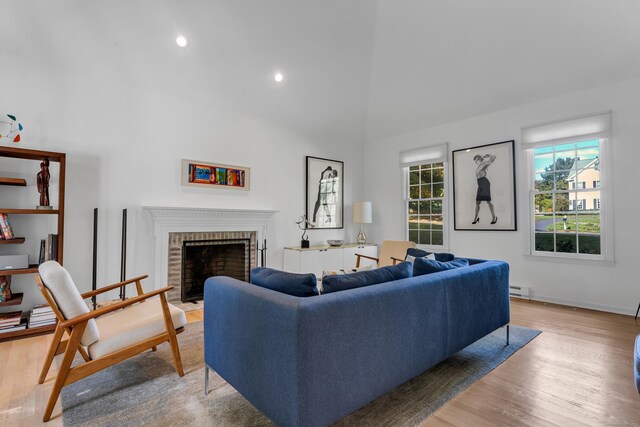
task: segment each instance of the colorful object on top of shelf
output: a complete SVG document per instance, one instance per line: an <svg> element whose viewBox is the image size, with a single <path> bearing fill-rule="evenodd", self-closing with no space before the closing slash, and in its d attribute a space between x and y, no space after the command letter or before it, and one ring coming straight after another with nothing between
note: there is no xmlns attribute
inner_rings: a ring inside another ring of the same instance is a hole
<svg viewBox="0 0 640 427"><path fill-rule="evenodd" d="M0 138L7 138L11 139L14 143L20 142L21 136L20 132L24 129L23 125L17 121L16 115L8 114L6 115L10 121L8 121L5 119L0 119Z"/></svg>

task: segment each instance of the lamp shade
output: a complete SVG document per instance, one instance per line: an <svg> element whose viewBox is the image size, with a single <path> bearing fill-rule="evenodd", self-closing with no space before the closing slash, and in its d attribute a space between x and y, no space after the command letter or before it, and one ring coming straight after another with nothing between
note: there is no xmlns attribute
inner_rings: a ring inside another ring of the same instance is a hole
<svg viewBox="0 0 640 427"><path fill-rule="evenodd" d="M363 201L354 202L353 206L352 217L352 223L372 223L372 206L371 202Z"/></svg>

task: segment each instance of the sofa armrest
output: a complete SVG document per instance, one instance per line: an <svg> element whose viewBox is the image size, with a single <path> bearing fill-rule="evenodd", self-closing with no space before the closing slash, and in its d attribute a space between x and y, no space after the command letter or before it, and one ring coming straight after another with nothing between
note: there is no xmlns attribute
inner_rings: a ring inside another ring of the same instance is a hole
<svg viewBox="0 0 640 427"><path fill-rule="evenodd" d="M227 277L217 276L205 281L204 298L204 343L205 363L222 377L276 424L286 426L295 425L298 417L298 385L297 308L301 299Z"/></svg>

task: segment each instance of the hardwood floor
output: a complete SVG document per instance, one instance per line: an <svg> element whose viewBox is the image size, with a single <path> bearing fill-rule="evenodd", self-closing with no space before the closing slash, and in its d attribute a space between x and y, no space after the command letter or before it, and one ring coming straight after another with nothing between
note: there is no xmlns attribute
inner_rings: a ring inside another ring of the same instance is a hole
<svg viewBox="0 0 640 427"><path fill-rule="evenodd" d="M606 425L627 426L640 425L640 400L633 382L633 342L640 329L640 323L636 323L632 317L541 303L512 300L512 324L541 329L543 333L497 368L439 410L421 425L492 426L506 425L541 426ZM51 335L0 343L0 426L27 426L42 425L41 418L55 375L54 366L43 385L37 386L37 378ZM54 410L54 418L46 426L61 426L62 422L59 401ZM189 322L203 320L203 311L187 312Z"/></svg>

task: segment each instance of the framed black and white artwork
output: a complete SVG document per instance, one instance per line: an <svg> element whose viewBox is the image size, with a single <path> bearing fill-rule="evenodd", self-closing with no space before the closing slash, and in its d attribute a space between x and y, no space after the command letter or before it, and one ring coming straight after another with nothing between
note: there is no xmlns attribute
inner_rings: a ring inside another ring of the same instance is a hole
<svg viewBox="0 0 640 427"><path fill-rule="evenodd" d="M313 226L313 229L339 229L343 228L344 199L344 163L341 161L306 156L306 217Z"/></svg>
<svg viewBox="0 0 640 427"><path fill-rule="evenodd" d="M516 203L515 162L514 140L507 141L452 151L453 174L454 224L454 230L513 231L517 230Z"/></svg>

